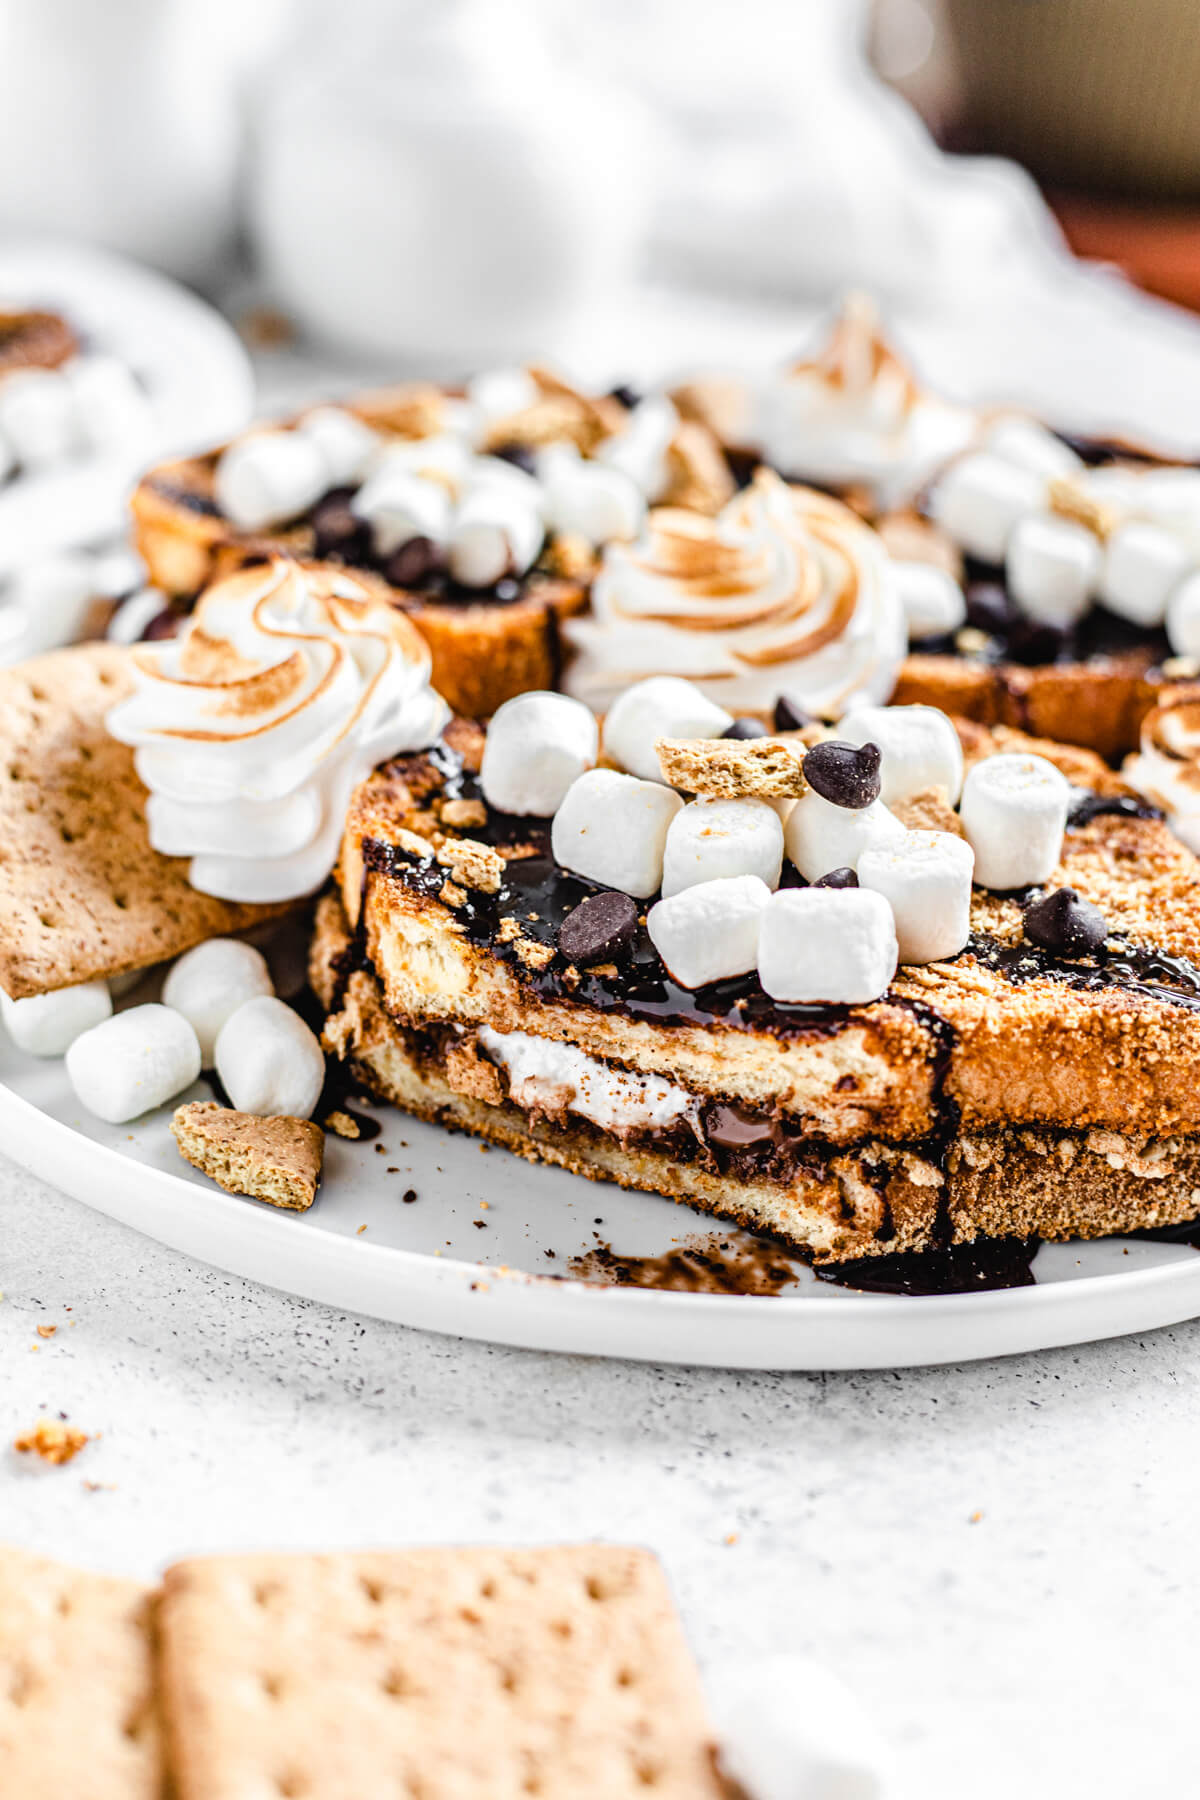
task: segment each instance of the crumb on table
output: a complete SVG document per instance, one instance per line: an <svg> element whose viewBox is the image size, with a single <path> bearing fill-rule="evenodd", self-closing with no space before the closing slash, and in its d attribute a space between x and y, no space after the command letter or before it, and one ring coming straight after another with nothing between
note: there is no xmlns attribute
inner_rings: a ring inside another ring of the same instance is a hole
<svg viewBox="0 0 1200 1800"><path fill-rule="evenodd" d="M31 1430L20 1435L14 1441L13 1449L22 1454L34 1453L44 1461L56 1466L70 1462L90 1440L90 1434L48 1418L42 1418Z"/></svg>

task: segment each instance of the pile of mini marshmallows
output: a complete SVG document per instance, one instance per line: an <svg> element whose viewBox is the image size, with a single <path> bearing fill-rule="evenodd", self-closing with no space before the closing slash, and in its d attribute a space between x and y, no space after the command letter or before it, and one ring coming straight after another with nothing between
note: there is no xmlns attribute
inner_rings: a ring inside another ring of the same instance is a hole
<svg viewBox="0 0 1200 1800"><path fill-rule="evenodd" d="M316 408L291 428L253 432L224 451L216 468L215 495L222 512L242 530L258 531L286 524L307 512L332 488L356 487L350 510L369 530L375 554L385 562L417 539L438 551L454 580L467 587L484 588L527 571L540 553L547 531L577 537L595 549L612 540L632 540L640 530L648 504L660 498L668 479L667 451L680 421L672 405L662 397L645 400L631 411L625 428L600 444L593 458L584 460L569 443L551 444L535 453L533 473L478 449L494 426L535 404L539 391L528 373L517 369L483 375L468 385L465 399L444 401L445 431L427 439L399 440L379 434L356 415L335 406Z"/></svg>
<svg viewBox="0 0 1200 1800"><path fill-rule="evenodd" d="M16 1048L38 1057L65 1057L67 1074L77 1098L90 1113L112 1124L127 1122L170 1101L191 1085L205 1068L214 1067L235 1109L258 1116L308 1118L318 1102L325 1078L325 1061L318 1039L290 1006L276 996L266 961L256 948L238 939L213 939L184 954L172 965L162 988L162 1004L142 1004L114 1014L112 990L103 980L14 1001L0 992L0 1015Z"/></svg>
<svg viewBox="0 0 1200 1800"><path fill-rule="evenodd" d="M1071 796L1070 784L1049 761L1035 755L1003 754L982 760L964 780L960 741L945 714L925 706L857 709L844 716L833 736L805 753L805 791L796 800L686 798L664 781L656 741L753 735L687 680L656 676L623 692L599 727L586 706L558 694L528 693L501 706L489 728L479 780L488 805L505 812L551 818L552 855L563 868L640 901L661 894L646 916L648 934L674 981L689 989L756 971L765 994L780 1002L860 1004L884 994L900 962L917 965L953 957L967 945L972 881L1003 892L1044 884L1059 863ZM965 839L951 832L907 829L891 808L933 789L958 809ZM785 855L809 885L779 887Z"/></svg>
<svg viewBox="0 0 1200 1800"><path fill-rule="evenodd" d="M91 354L73 358L59 368L27 368L16 370L0 379L0 481L16 473L43 470L83 455L140 449L147 437L151 418L149 400L131 370L115 356Z"/></svg>
<svg viewBox="0 0 1200 1800"><path fill-rule="evenodd" d="M1146 630L1164 627L1176 655L1200 657L1200 471L1182 468L1087 468L1068 446L1031 420L999 420L980 446L951 464L931 493L931 514L962 549L986 562L1004 566L1007 589L1016 605L1034 622L1061 630L1072 628L1098 600L1113 613ZM1081 517L1064 516L1074 495ZM1051 488L1062 482L1057 506ZM1082 520L1093 516L1096 530Z"/></svg>

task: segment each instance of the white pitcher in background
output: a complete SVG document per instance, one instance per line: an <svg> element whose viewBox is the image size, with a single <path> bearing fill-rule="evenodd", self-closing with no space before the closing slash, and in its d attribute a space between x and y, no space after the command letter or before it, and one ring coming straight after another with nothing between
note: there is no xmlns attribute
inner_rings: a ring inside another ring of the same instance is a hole
<svg viewBox="0 0 1200 1800"><path fill-rule="evenodd" d="M0 0L0 231L75 237L121 251L204 287L221 279L233 237L240 138L239 90L246 71L276 30L288 0L255 0L250 7L233 0Z"/></svg>
<svg viewBox="0 0 1200 1800"><path fill-rule="evenodd" d="M489 358L520 357L553 340L555 328L576 306L624 283L638 239L650 183L639 157L638 122L623 101L615 118L600 89L552 59L523 0L418 0L347 0L335 9L314 0L298 12L289 51L251 103L250 226L261 269L272 296L319 337L409 366L459 371Z"/></svg>

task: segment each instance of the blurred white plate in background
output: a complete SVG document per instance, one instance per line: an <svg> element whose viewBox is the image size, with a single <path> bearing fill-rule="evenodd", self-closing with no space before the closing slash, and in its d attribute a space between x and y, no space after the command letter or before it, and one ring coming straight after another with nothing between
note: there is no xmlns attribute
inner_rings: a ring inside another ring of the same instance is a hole
<svg viewBox="0 0 1200 1800"><path fill-rule="evenodd" d="M0 305L42 307L61 312L89 347L116 355L136 372L148 392L152 436L135 456L85 456L46 471L23 475L0 488L0 579L20 564L54 551L98 543L125 533L129 493L144 465L161 458L211 446L239 430L250 418L255 390L249 360L233 329L207 304L171 280L112 253L81 246L36 242L0 246Z"/></svg>

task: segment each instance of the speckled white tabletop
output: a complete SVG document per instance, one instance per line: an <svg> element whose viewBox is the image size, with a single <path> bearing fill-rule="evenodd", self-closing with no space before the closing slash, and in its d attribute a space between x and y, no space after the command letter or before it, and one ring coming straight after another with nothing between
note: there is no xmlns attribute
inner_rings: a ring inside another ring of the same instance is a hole
<svg viewBox="0 0 1200 1800"><path fill-rule="evenodd" d="M958 1369L839 1376L731 1374L562 1358L463 1343L334 1313L199 1267L56 1194L0 1158L0 1438L4 1443L46 1411L100 1436L66 1467L45 1468L0 1447L0 1537L86 1564L149 1574L183 1553L230 1548L597 1537L648 1543L665 1559L702 1661L787 1647L820 1657L853 1685L899 1743L905 1800L1009 1800L1012 1794L1172 1800L1194 1790L1194 1521L1200 1449L1200 1324L1107 1344Z"/></svg>

